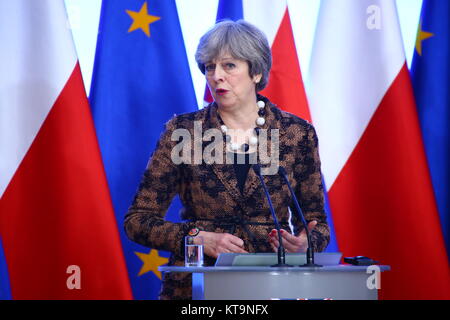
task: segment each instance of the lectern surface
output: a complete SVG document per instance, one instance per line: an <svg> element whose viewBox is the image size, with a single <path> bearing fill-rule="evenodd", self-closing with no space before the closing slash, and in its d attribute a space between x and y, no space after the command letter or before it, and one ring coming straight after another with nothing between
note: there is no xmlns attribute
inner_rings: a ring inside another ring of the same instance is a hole
<svg viewBox="0 0 450 320"><path fill-rule="evenodd" d="M378 299L378 290L381 285L381 272L390 270L389 266L378 265L370 266L357 266L337 264L340 259L340 254L317 255L316 263L323 264L323 267L300 267L303 263L301 255L292 255L287 262L296 265L292 267L273 267L269 266L275 261L277 256L256 254L248 260L244 259L246 264L257 261L256 265L237 265L236 258L243 255L228 255L219 260L222 265L205 267L163 266L157 269L164 272L188 272L193 274L193 299L220 300L249 300L284 299Z"/></svg>

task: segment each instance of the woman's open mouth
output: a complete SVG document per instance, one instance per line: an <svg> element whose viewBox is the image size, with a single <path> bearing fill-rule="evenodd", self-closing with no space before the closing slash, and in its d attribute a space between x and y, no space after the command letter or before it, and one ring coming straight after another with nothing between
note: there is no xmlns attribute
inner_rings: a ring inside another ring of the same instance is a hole
<svg viewBox="0 0 450 320"><path fill-rule="evenodd" d="M223 95L227 93L229 91L225 89L216 89L216 94L219 95Z"/></svg>

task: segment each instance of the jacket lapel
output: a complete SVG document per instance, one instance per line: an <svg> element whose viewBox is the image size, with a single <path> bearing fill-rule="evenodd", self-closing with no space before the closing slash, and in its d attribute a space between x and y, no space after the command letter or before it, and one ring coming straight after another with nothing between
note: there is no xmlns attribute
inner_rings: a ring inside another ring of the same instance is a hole
<svg viewBox="0 0 450 320"><path fill-rule="evenodd" d="M266 158L272 154L272 140L271 129L277 128L277 121L274 114L271 109L272 107L271 103L266 99L265 100L266 104L268 104L265 109L266 111L266 115L265 117L266 121L262 128L265 132L265 134L260 134L259 140L258 151L258 163L260 163L263 168L266 166L266 162L270 159ZM259 188L261 183L258 177L252 168L250 168L244 189L244 196L248 197L252 196L255 191ZM269 177L263 174L263 179L266 185L269 181ZM263 154L264 159L259 158ZM264 148L262 153L260 148ZM258 98L260 99L263 97L259 96ZM263 139L267 142L262 142Z"/></svg>
<svg viewBox="0 0 450 320"><path fill-rule="evenodd" d="M227 158L227 152L225 139L223 139L223 163L215 163L211 164L213 170L217 177L222 183L233 198L239 203L245 200L245 198L250 197L260 186L260 182L252 167L250 167L244 187L244 194L241 193L238 187L237 179L232 162ZM266 155L272 155L271 135L270 128L277 128L275 116L271 110L272 106L267 99L268 106L266 106L266 117L265 115L266 123L260 128L266 130L267 143L263 148L267 147ZM220 129L221 124L217 110L217 105L213 102L210 106L209 118L205 127ZM262 176L266 184L268 183L268 176ZM258 161L260 161L259 156L258 157Z"/></svg>
<svg viewBox="0 0 450 320"><path fill-rule="evenodd" d="M225 139L222 139L222 163L215 162L211 164L213 171L233 198L238 202L242 201L242 196L238 187L237 179L231 159L227 159L226 144ZM215 128L220 130L221 123L220 122L216 104L213 103L210 105L209 120L206 126L210 128Z"/></svg>

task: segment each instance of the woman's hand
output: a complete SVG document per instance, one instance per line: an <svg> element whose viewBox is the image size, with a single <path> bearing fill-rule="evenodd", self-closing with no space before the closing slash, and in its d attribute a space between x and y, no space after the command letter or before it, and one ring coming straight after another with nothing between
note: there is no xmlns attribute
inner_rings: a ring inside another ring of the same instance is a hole
<svg viewBox="0 0 450 320"><path fill-rule="evenodd" d="M204 250L204 254L216 258L218 257L220 253L248 253L243 249L244 245L243 240L233 235L226 233L218 233L212 232L200 231L198 235L199 236L203 237Z"/></svg>
<svg viewBox="0 0 450 320"><path fill-rule="evenodd" d="M307 230L303 229L298 236L292 235L287 231L281 228L280 232L283 239L283 245L287 253L293 253L306 252L308 246L307 239L306 231ZM279 244L278 237L277 229L273 229L269 234L269 241L274 252L277 252ZM317 224L317 221L314 220L308 223L308 229L310 233Z"/></svg>

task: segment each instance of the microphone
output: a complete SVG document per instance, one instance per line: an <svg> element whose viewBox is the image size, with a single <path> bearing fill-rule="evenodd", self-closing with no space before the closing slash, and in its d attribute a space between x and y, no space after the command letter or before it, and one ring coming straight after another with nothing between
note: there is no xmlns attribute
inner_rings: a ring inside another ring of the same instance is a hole
<svg viewBox="0 0 450 320"><path fill-rule="evenodd" d="M294 203L296 210L303 225L304 225L307 237L307 241L308 245L306 253L306 264L300 266L302 267L323 267L320 265L315 264L314 259L314 252L312 246L312 242L310 233L302 210L301 209L296 196L288 179L286 171L282 166L279 166L278 173L281 177L282 176L287 185Z"/></svg>
<svg viewBox="0 0 450 320"><path fill-rule="evenodd" d="M269 205L270 211L272 215L278 235L279 242L278 253L278 263L274 265L270 266L273 267L293 267L292 266L285 263L285 250L283 246L283 241L280 230L280 226L274 210L272 202L269 193L262 176L261 173L261 166L258 164L254 164L253 169L260 181L262 186Z"/></svg>

